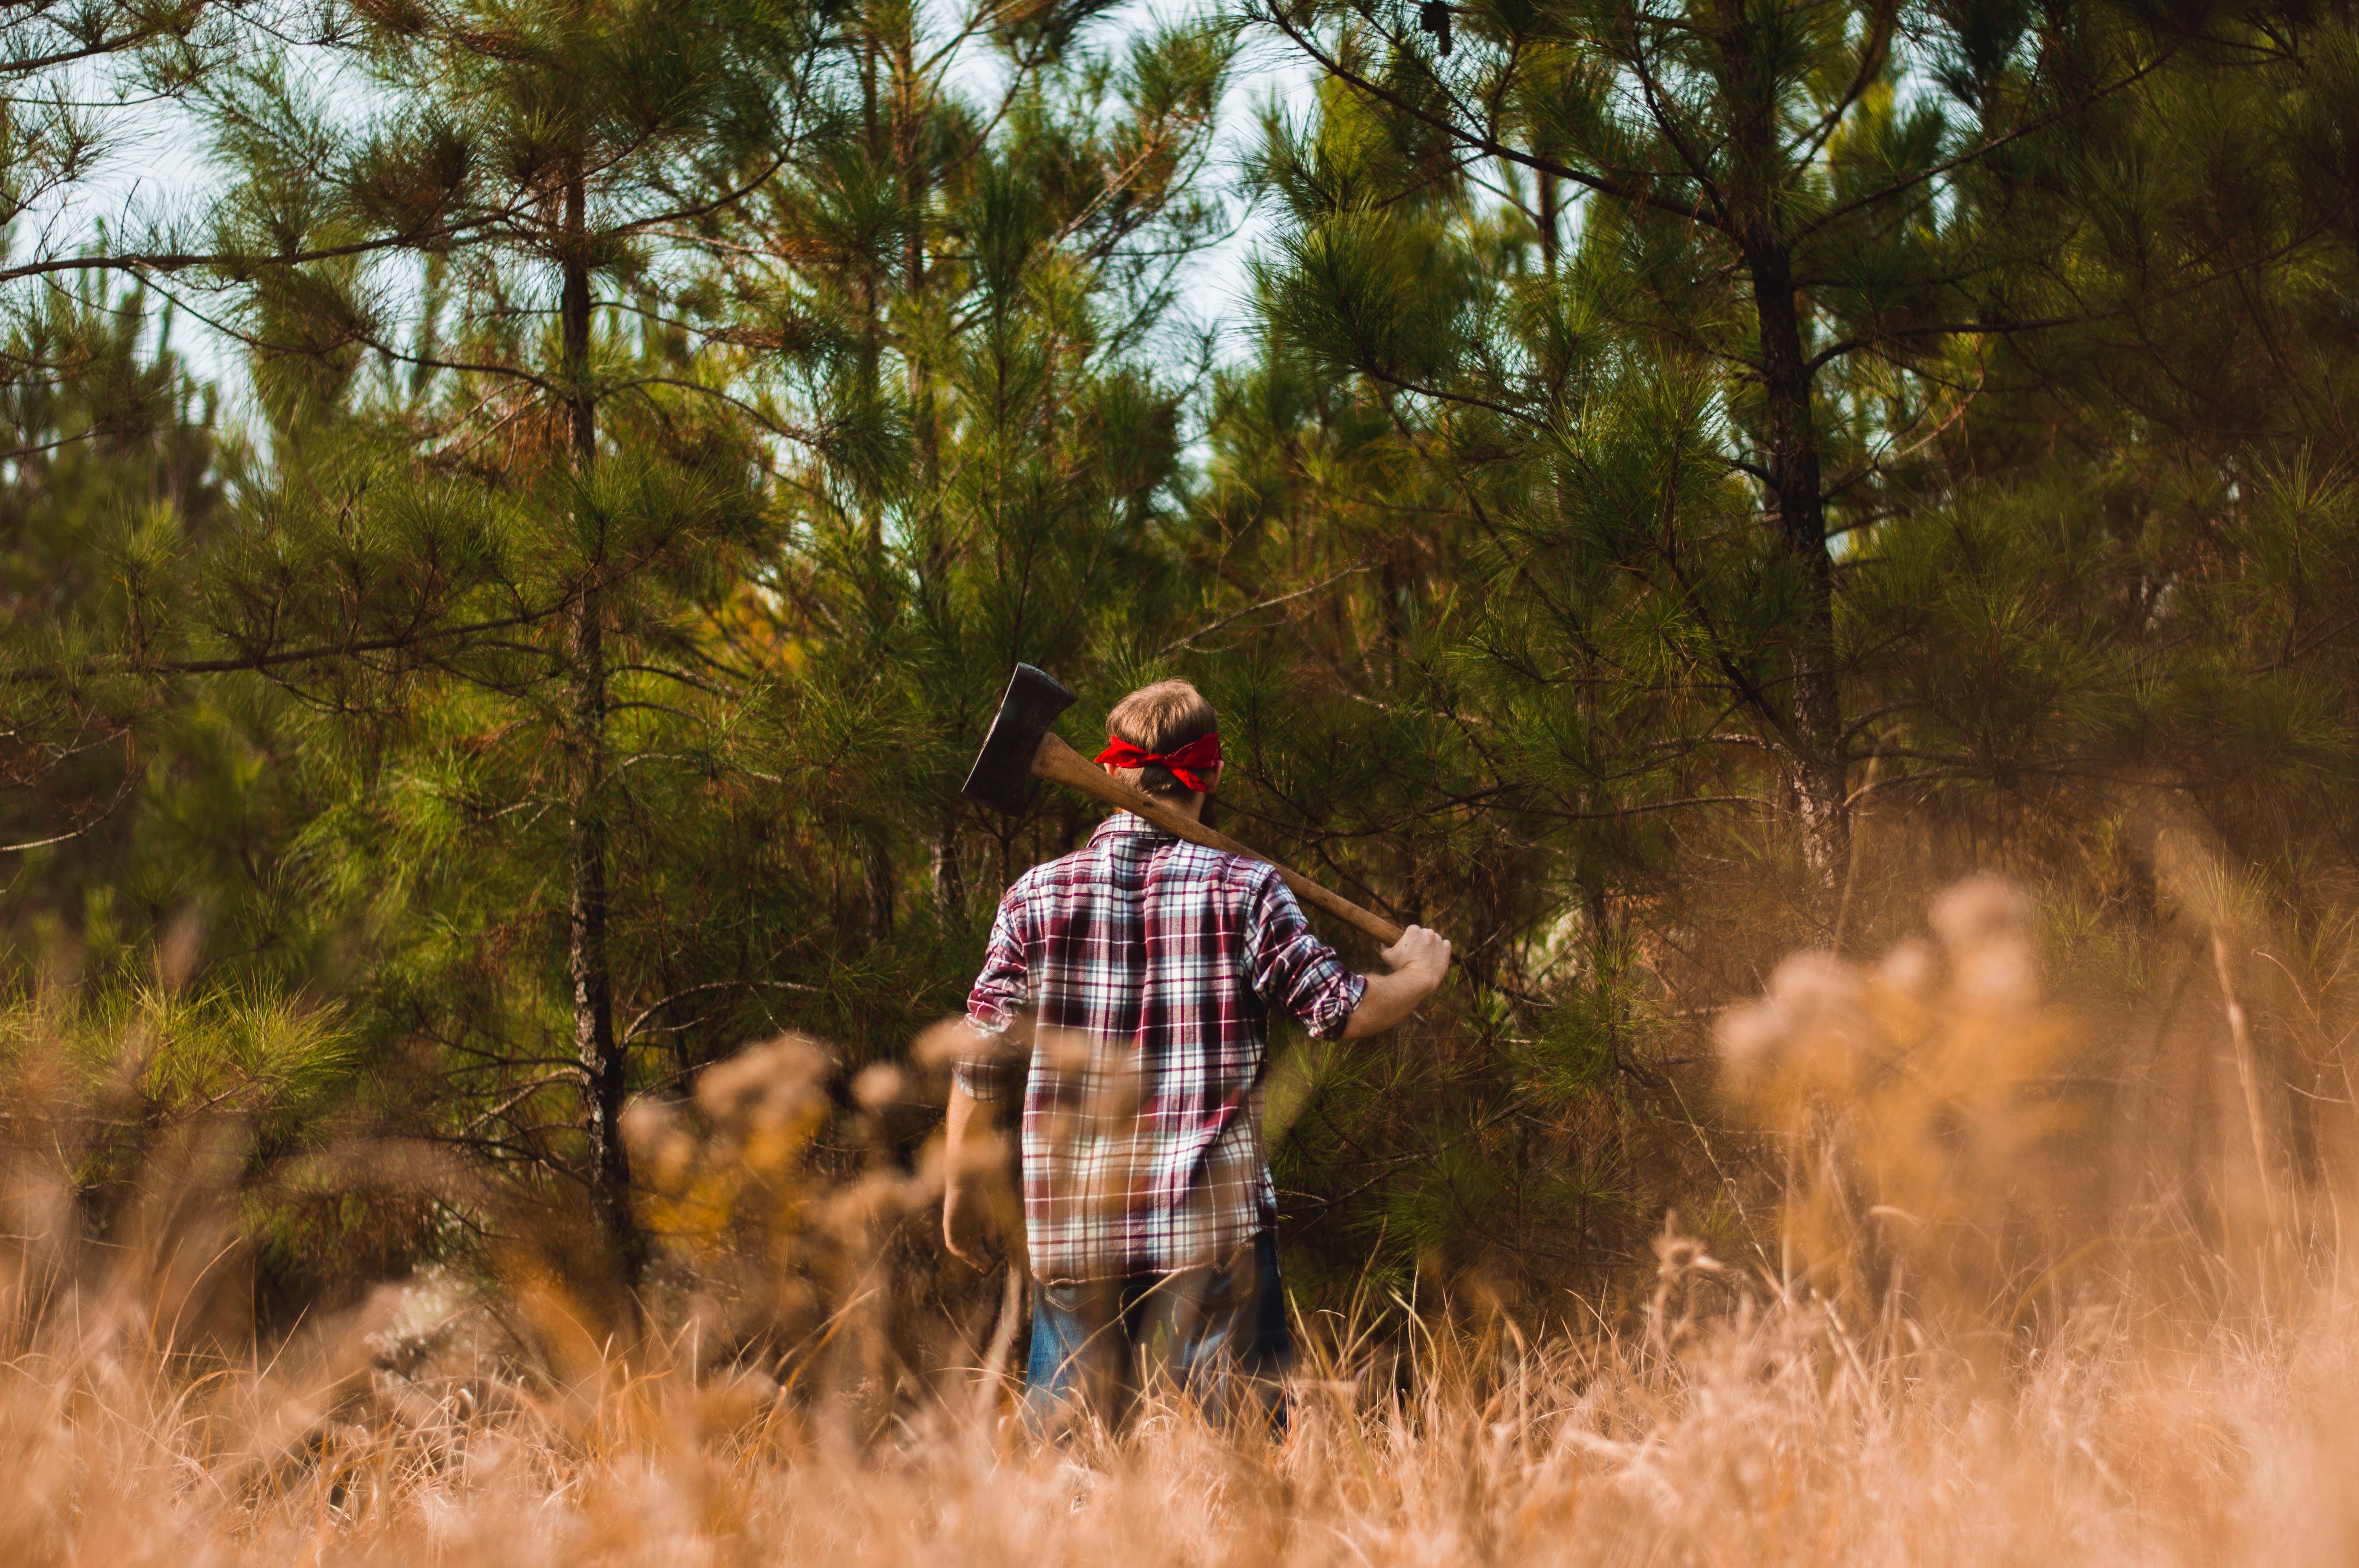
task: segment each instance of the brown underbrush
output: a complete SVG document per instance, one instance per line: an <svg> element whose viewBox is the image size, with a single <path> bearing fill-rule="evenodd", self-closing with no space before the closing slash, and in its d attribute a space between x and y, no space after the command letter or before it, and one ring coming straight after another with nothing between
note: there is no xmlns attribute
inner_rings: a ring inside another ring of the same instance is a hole
<svg viewBox="0 0 2359 1568"><path fill-rule="evenodd" d="M814 1046L786 1041L710 1078L694 1102L638 1118L651 1219L667 1238L633 1329L567 1284L561 1247L497 1252L495 1289L415 1279L259 1346L236 1323L222 1129L191 1126L156 1142L145 1181L95 1229L76 1184L73 1118L16 1116L0 1309L0 1561L11 1563L741 1563L839 1560L1028 1564L1298 1563L2346 1563L2359 1553L2359 1308L2336 1250L2336 1161L2314 1150L2312 1180L2273 1166L2258 1119L2242 1192L2199 1226L2142 1183L2106 1061L2103 1024L2042 1000L2027 905L1986 882L1951 891L1932 908L1929 937L1865 964L1799 957L1720 1025L1725 1111L1784 1160L1746 1255L1718 1256L1667 1224L1653 1290L1633 1311L1541 1331L1433 1285L1432 1295L1308 1314L1289 1426L1279 1438L1223 1436L1166 1397L1127 1432L1046 1446L1008 1419L1013 1295L897 1283L929 1218L933 1177L884 1158L905 1084L871 1078L858 1091L880 1151L868 1169L817 1177Z"/></svg>

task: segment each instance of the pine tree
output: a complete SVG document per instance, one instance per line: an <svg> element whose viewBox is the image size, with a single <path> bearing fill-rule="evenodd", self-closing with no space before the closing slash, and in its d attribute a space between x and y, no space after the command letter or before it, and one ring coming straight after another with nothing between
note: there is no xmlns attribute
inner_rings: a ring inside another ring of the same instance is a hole
<svg viewBox="0 0 2359 1568"><path fill-rule="evenodd" d="M516 694L556 747L565 821L565 975L581 1096L582 1171L596 1227L629 1275L642 1260L620 1120L629 1086L628 1048L617 1033L611 947L614 673L634 654L616 643L664 612L633 595L706 552L745 535L751 454L688 402L728 406L667 334L676 232L742 201L827 126L822 18L760 5L571 4L483 6L397 2L367 8L346 69L365 90L353 116L276 63L213 95L215 123L246 179L218 225L223 284L241 290L263 393L274 410L283 492L258 521L277 559L237 585L234 640L259 646L316 599L336 616L335 584L288 580L288 540L307 552L347 553L297 520L310 506L342 508L371 548L429 553L375 565L414 587L407 647L490 692ZM332 661L370 640L348 634L317 666L332 683L353 678ZM609 432L619 402L637 406L625 423L637 438L619 452ZM501 637L519 627L535 642L520 652Z"/></svg>
<svg viewBox="0 0 2359 1568"><path fill-rule="evenodd" d="M191 98L253 54L267 31L293 39L332 33L333 19L303 4L266 5L248 0L89 0L82 5L13 6L0 19L0 389L23 436L0 459L19 467L20 482L81 466L61 450L78 442L136 441L160 429L158 404L182 393L183 369L164 341L136 342L125 331L161 325L155 297L131 287L134 277L158 278L201 260L201 237L188 213L134 177L161 120L185 115ZM38 791L56 761L128 742L138 718L165 700L131 670L156 643L170 643L185 596L168 538L179 519L151 516L142 549L122 580L139 602L98 614L99 596L76 596L55 615L27 614L11 623L0 658L0 704L7 742L0 768L13 784ZM77 516L54 538L18 536L12 546L57 568L127 517ZM75 832L104 809L111 789L79 795L62 779L45 803L56 810L33 837ZM101 460L91 470L127 478L117 464Z"/></svg>
<svg viewBox="0 0 2359 1568"><path fill-rule="evenodd" d="M120 672L143 627L176 622L186 553L220 531L226 512L212 401L171 349L169 322L157 320L153 299L134 288L110 297L87 286L18 320L0 352L13 365L45 367L0 386L0 423L9 452L5 484L0 484L0 614L14 656L0 676L12 744L0 766L7 786L5 852L38 855L41 868L11 915L20 929L34 909L54 919L104 885L109 857L87 834L120 835L127 825L116 816L140 780L139 730L174 707L174 694Z"/></svg>
<svg viewBox="0 0 2359 1568"><path fill-rule="evenodd" d="M1407 5L1364 13L1281 5L1263 15L1326 75L1324 122L1274 150L1272 170L1299 224L1272 309L1284 341L1317 362L1357 374L1419 426L1415 445L1447 471L1473 525L1498 541L1500 584L1534 620L1491 634L1517 643L1551 620L1574 648L1652 620L1690 716L1659 715L1691 760L1734 739L1774 760L1821 920L1832 925L1847 864L1858 708L1846 706L1838 585L1847 540L1888 506L1895 464L1955 420L1991 344L2055 324L2060 304L2039 280L2066 266L2080 235L2064 215L2078 140L2135 94L2172 47L2093 7L2043 15L2004 5L1950 10L1795 0L1749 6L1445 8L1439 36ZM1583 766L1600 784L1623 765L1602 754ZM1413 306L1419 289L1439 290L1442 308ZM1611 746L1603 730L1567 749Z"/></svg>

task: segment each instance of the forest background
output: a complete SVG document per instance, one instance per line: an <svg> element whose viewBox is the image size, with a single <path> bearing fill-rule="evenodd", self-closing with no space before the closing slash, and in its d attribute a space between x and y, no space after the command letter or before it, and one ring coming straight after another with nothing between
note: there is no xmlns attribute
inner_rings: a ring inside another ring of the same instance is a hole
<svg viewBox="0 0 2359 1568"><path fill-rule="evenodd" d="M1624 1300L1669 1210L1726 1257L1756 1252L1785 1144L1723 1102L1708 1061L1711 1021L1798 946L1873 954L1912 934L1926 889L1984 870L2030 889L2050 983L2104 1029L2056 1080L2147 1135L2088 1176L2114 1211L2211 1237L2328 1177L2322 1121L2353 1114L2338 1026L2354 980L2359 377L2359 15L2335 5L1296 0L1112 23L1093 1L85 0L13 8L0 36L6 341L0 351L0 833L13 1097L60 1074L106 1110L76 1158L77 1199L102 1235L145 1160L193 1113L236 1116L241 1264L266 1326L413 1270L484 1284L526 1242L590 1299L685 1268L664 1142L707 1070L788 1031L824 1044L814 1166L922 1168L940 1076L917 1040L960 1002L1001 888L1087 837L1095 808L1044 790L1019 821L973 807L956 787L1019 658L1073 686L1075 742L1133 686L1185 675L1222 712L1226 829L1458 946L1459 978L1393 1041L1350 1051L1280 1033L1269 1098L1290 1282L1307 1303L1440 1285L1545 1314ZM203 172L203 200L92 207L166 104ZM1226 345L1188 308L1188 265L1257 214ZM990 1295L907 1213L884 1227L906 1274L952 1302ZM1247 70L1294 83L1227 143L1218 110Z"/></svg>

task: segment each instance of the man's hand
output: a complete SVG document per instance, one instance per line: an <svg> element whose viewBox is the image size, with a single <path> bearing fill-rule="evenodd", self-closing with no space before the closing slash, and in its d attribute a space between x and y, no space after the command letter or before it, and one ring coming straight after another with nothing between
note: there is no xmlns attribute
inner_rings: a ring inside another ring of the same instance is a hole
<svg viewBox="0 0 2359 1568"><path fill-rule="evenodd" d="M989 1195L994 1162L1001 1159L992 1108L953 1085L951 1093L945 1130L943 1220L944 1243L952 1255L977 1270L987 1270L993 1262L986 1240L991 1220Z"/></svg>
<svg viewBox="0 0 2359 1568"><path fill-rule="evenodd" d="M1380 955L1393 969L1389 974L1366 976L1366 988L1361 1001L1345 1024L1341 1037L1346 1040L1362 1039L1386 1030L1404 1020L1439 987L1447 975L1451 950L1451 944L1433 931L1414 925Z"/></svg>
<svg viewBox="0 0 2359 1568"><path fill-rule="evenodd" d="M1451 945L1437 933L1420 926L1411 925L1407 928L1398 941L1381 951L1380 957L1394 972L1414 971L1430 977L1427 994L1437 989L1447 971L1451 953Z"/></svg>
<svg viewBox="0 0 2359 1568"><path fill-rule="evenodd" d="M943 1211L944 1243L952 1255L978 1271L987 1271L993 1262L987 1244L988 1206L975 1180L953 1176L945 1191Z"/></svg>

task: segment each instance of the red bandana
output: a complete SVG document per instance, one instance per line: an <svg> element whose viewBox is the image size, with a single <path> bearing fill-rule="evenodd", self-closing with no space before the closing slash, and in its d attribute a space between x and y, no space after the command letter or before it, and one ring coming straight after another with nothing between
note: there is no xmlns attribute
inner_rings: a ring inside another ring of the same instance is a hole
<svg viewBox="0 0 2359 1568"><path fill-rule="evenodd" d="M1210 793L1212 769L1222 761L1219 736L1214 731L1166 753L1150 753L1121 739L1110 737L1104 749L1094 759L1097 762L1121 768L1157 766L1167 769L1183 787L1199 794Z"/></svg>

